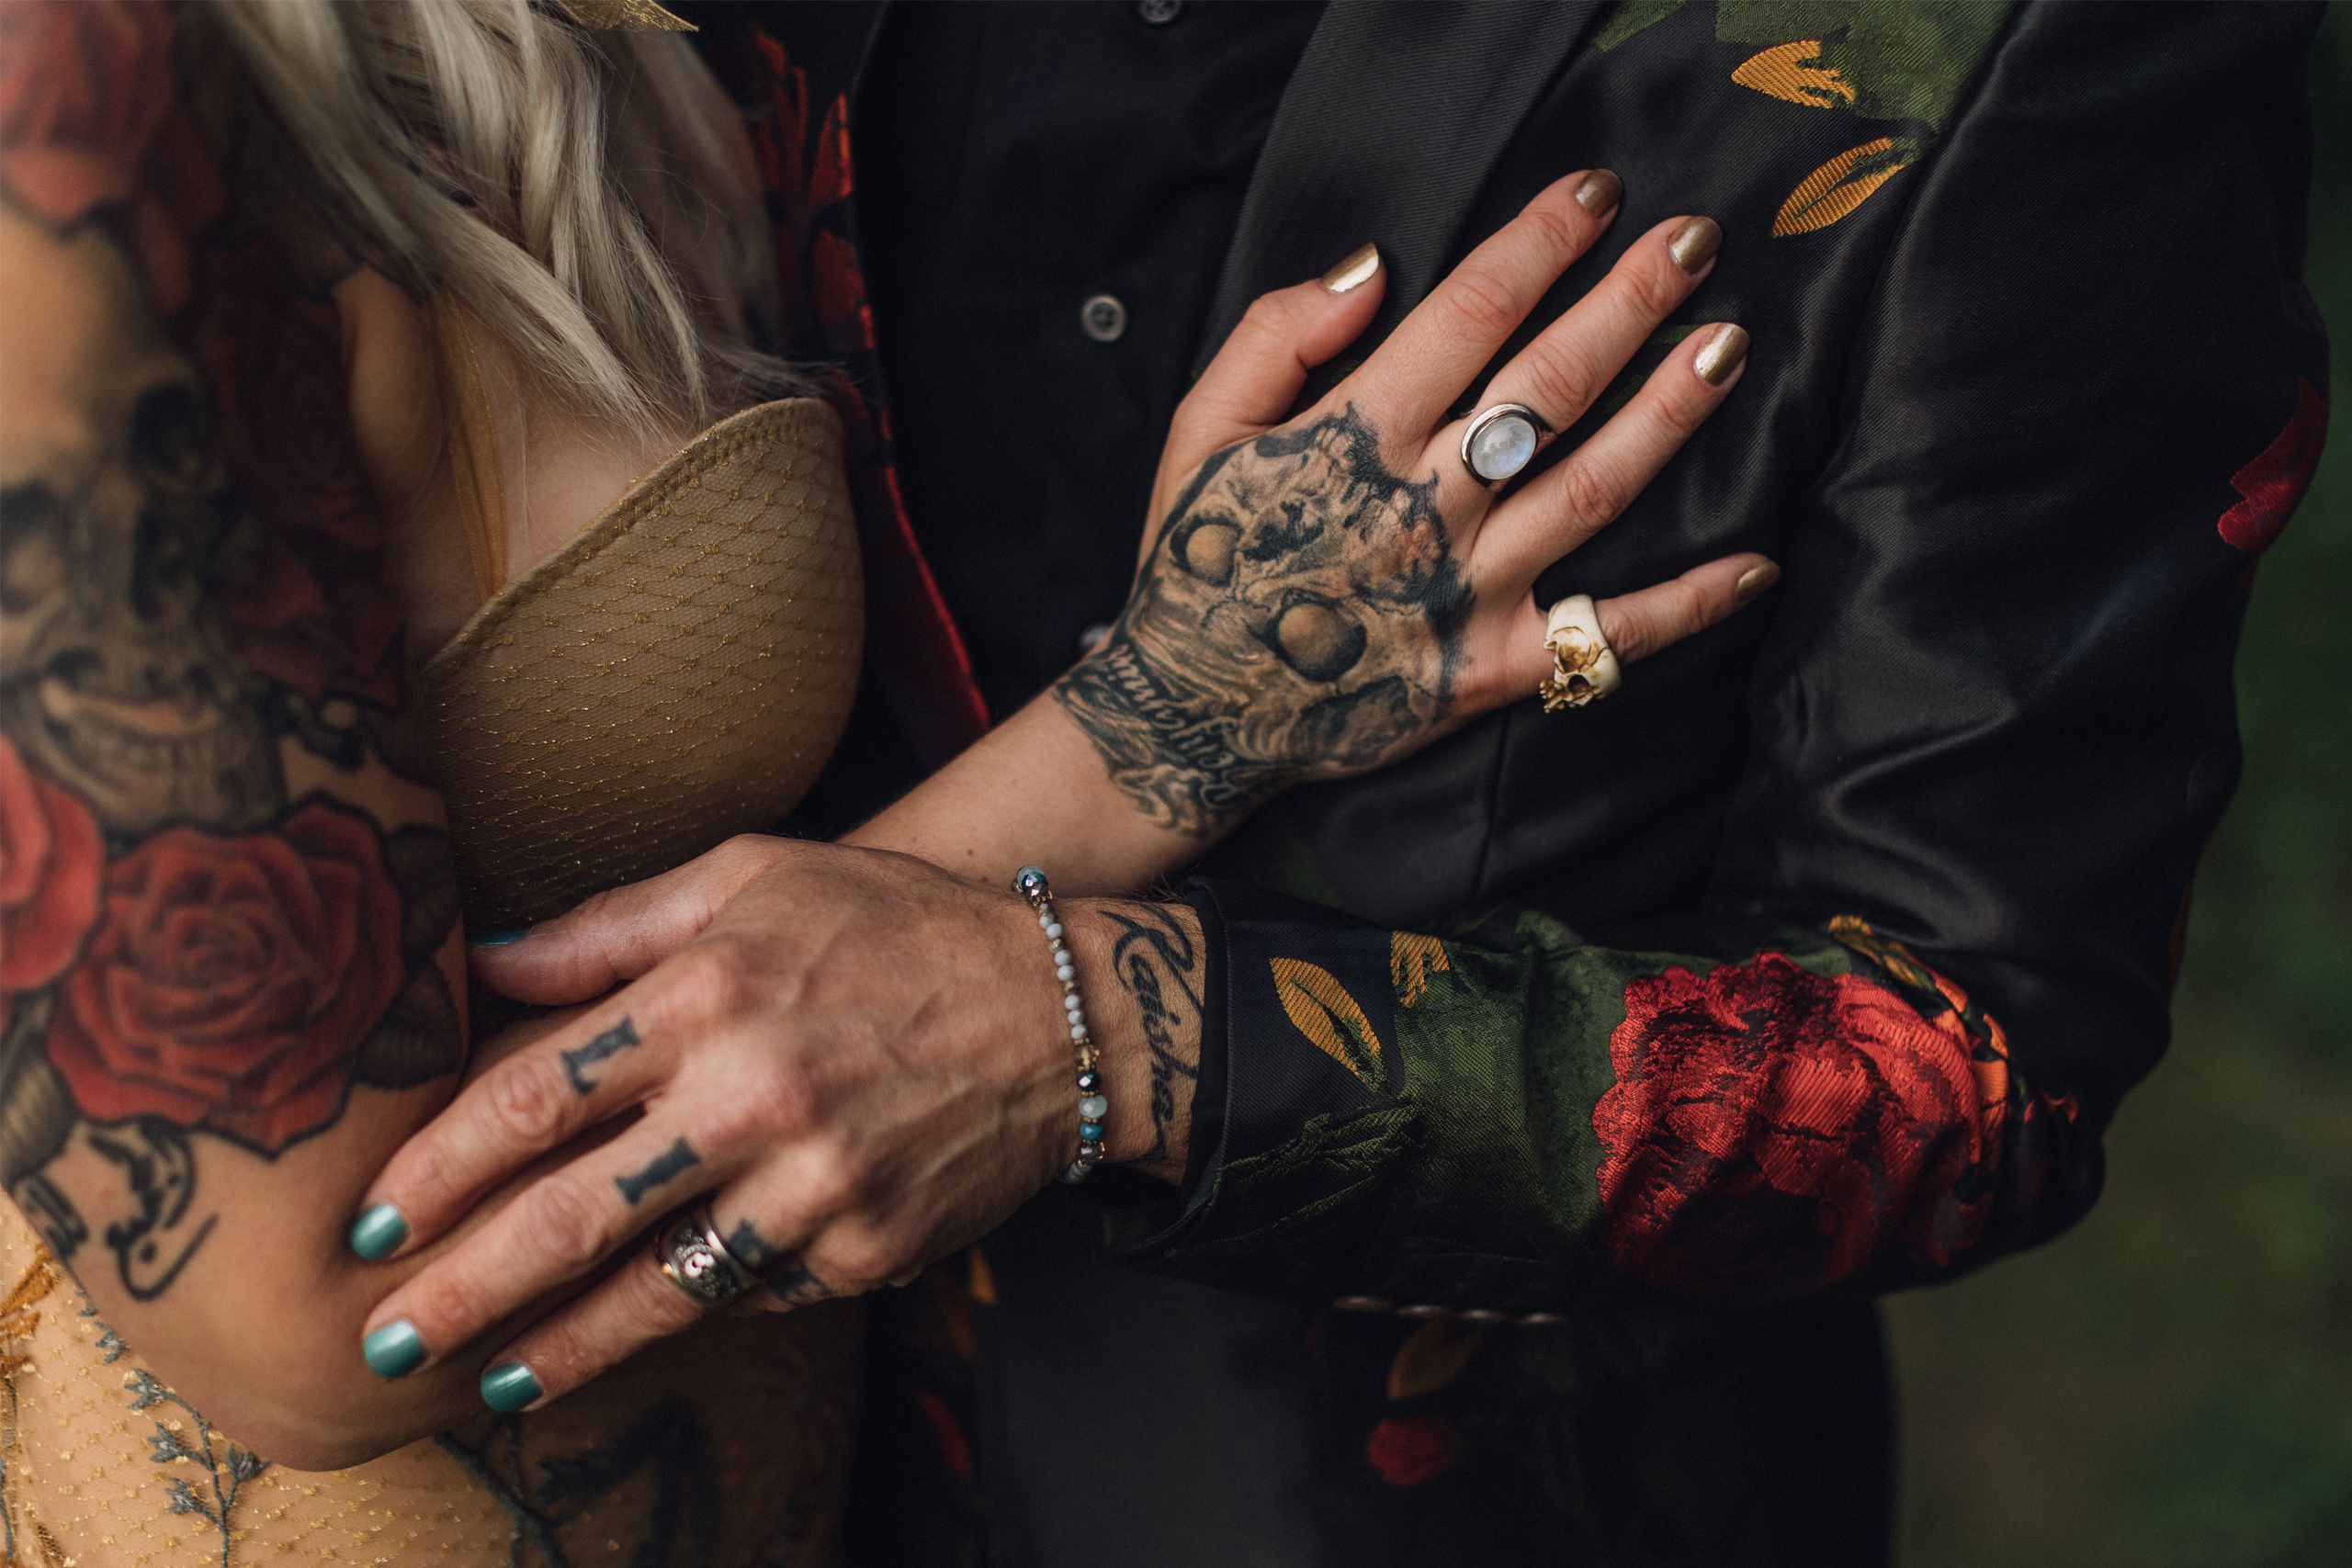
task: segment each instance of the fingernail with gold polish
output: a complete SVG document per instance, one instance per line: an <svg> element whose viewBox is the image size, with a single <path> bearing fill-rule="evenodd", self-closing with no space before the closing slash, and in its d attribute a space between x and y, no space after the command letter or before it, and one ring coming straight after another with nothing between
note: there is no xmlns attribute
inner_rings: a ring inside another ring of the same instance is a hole
<svg viewBox="0 0 2352 1568"><path fill-rule="evenodd" d="M1723 232L1714 220L1702 216L1686 220L1675 231L1668 241L1669 254L1678 265L1688 274L1695 276L1715 256L1722 244Z"/></svg>
<svg viewBox="0 0 2352 1568"><path fill-rule="evenodd" d="M1331 294L1343 294L1351 291L1368 280L1379 271L1381 260L1376 244L1368 243L1348 255L1326 273L1320 279L1321 286Z"/></svg>
<svg viewBox="0 0 2352 1568"><path fill-rule="evenodd" d="M1766 560L1750 569L1741 576L1736 586L1736 597L1738 604L1744 606L1774 585L1781 576L1781 570L1775 562Z"/></svg>
<svg viewBox="0 0 2352 1568"><path fill-rule="evenodd" d="M1725 323L1718 327L1694 357L1693 369L1702 379L1711 386L1721 386L1747 357L1750 341L1749 333L1736 324Z"/></svg>
<svg viewBox="0 0 2352 1568"><path fill-rule="evenodd" d="M1622 182L1611 171L1601 169L1589 172L1575 192L1575 198L1591 216L1601 217L1612 211L1621 204L1623 192Z"/></svg>

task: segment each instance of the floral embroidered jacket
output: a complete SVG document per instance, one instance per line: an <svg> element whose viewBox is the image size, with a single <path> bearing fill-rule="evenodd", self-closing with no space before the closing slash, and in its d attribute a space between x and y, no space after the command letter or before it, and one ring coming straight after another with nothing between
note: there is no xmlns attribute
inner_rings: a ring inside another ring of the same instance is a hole
<svg viewBox="0 0 2352 1568"><path fill-rule="evenodd" d="M1603 419L1698 321L1736 319L1756 339L1740 391L1617 524L1541 581L1537 596L1621 592L1735 548L1767 551L1788 573L1768 602L1641 665L1609 702L1566 717L1519 704L1387 773L1285 796L1213 855L1187 895L1204 918L1204 1056L1193 1176L1175 1201L1114 1218L1121 1256L1147 1269L1318 1306L1320 1354L1366 1363L1370 1463L1392 1481L1423 1480L1456 1462L1458 1436L1414 1422L1514 1405L1597 1377L1594 1359L1656 1367L1720 1333L1720 1309L1941 1280L2063 1232L2098 1196L2101 1134L2123 1093L2161 1056L2192 871L2239 771L2229 666L2256 558L2284 525L2317 462L2328 406L2324 332L2299 280L2309 147L2300 100L2310 9L1633 1L1527 22L1580 28L1488 169L1451 254L1460 255L1563 171L1601 164L1625 179L1626 212L1538 311L1532 333L1668 214L1712 213L1728 235L1718 269L1589 419ZM848 266L846 99L836 99L819 152L844 160L826 211L780 194L783 244L822 266ZM771 42L775 127L788 142L821 118L802 63ZM870 349L877 324L849 275L818 273L814 317ZM1644 1325L1609 1351L1505 1327L1566 1315ZM1367 236L1334 227L1300 243L1328 260ZM1262 285L1312 274L1288 256Z"/></svg>

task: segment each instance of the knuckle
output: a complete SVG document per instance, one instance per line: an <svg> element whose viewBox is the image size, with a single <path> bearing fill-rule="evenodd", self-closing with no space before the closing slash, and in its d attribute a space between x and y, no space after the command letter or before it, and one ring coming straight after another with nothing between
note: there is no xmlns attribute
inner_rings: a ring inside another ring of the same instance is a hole
<svg viewBox="0 0 2352 1568"><path fill-rule="evenodd" d="M803 1209L811 1215L832 1216L857 1212L872 1195L876 1183L872 1171L838 1145L830 1143L808 1151L795 1172L797 1195Z"/></svg>
<svg viewBox="0 0 2352 1568"><path fill-rule="evenodd" d="M1591 365L1585 358L1564 346L1538 342L1524 354L1516 372L1526 379L1529 401L1553 422L1555 428L1564 427L1590 404L1598 392L1598 382Z"/></svg>
<svg viewBox="0 0 2352 1568"><path fill-rule="evenodd" d="M603 1192L588 1187L586 1180L568 1168L543 1179L532 1190L526 1203L524 1234L533 1238L533 1246L570 1278L599 1262L612 1243L611 1204Z"/></svg>
<svg viewBox="0 0 2352 1568"><path fill-rule="evenodd" d="M1647 259L1647 265L1638 265L1630 269L1626 281L1629 296L1635 309L1652 322L1662 320L1682 300L1692 280L1661 253Z"/></svg>
<svg viewBox="0 0 2352 1568"><path fill-rule="evenodd" d="M1576 526L1588 531L1598 528L1613 520L1623 506L1623 498L1603 466L1596 461L1571 461L1561 465L1560 496L1562 510Z"/></svg>
<svg viewBox="0 0 2352 1568"><path fill-rule="evenodd" d="M699 1027L707 1028L740 1018L750 1010L752 992L748 958L739 939L724 933L707 933L695 945L676 955L670 990L681 1008Z"/></svg>
<svg viewBox="0 0 2352 1568"><path fill-rule="evenodd" d="M1442 296L1447 308L1469 331L1480 336L1505 337L1521 323L1525 310L1507 280L1488 267L1465 263L1446 283Z"/></svg>
<svg viewBox="0 0 2352 1568"><path fill-rule="evenodd" d="M508 1144L536 1150L560 1141L579 1098L559 1063L550 1053L522 1055L496 1069L485 1082L486 1110L496 1131Z"/></svg>
<svg viewBox="0 0 2352 1568"><path fill-rule="evenodd" d="M914 1253L877 1232L861 1229L828 1237L820 1256L811 1260L811 1269L839 1294L856 1294L870 1291L915 1264Z"/></svg>
<svg viewBox="0 0 2352 1568"><path fill-rule="evenodd" d="M1567 206L1574 198L1560 192L1553 200L1532 207L1521 215L1521 221L1534 231L1540 243L1562 260L1578 254L1582 244L1582 235L1579 226L1570 219Z"/></svg>

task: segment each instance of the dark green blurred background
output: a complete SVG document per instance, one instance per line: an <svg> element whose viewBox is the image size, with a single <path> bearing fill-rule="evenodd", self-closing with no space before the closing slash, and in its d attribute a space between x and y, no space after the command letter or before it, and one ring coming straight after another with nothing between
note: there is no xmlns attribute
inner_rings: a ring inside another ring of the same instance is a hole
<svg viewBox="0 0 2352 1568"><path fill-rule="evenodd" d="M2319 152L2307 279L2333 329L2334 438L2301 509L2261 565L2236 674L2247 761L2240 789L2199 873L2170 1057L2126 1102L2110 1135L2108 1195L2081 1228L2051 1247L1948 1288L1892 1298L1887 1312L1905 1398L1903 1567L2250 1568L2254 1565L2352 1565L2352 423L2342 407L2352 355L2352 4L2335 0L2315 51L2312 101Z"/></svg>

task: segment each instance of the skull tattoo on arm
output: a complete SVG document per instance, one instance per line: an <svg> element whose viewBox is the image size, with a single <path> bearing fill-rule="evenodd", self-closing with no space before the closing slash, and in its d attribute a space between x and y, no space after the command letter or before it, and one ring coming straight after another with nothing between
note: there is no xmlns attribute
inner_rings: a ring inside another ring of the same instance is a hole
<svg viewBox="0 0 2352 1568"><path fill-rule="evenodd" d="M192 351L191 340L221 329L212 273L167 317L143 265L100 214L51 212L0 184L0 265L13 304L0 333L0 1180L62 1263L102 1245L121 1289L138 1302L163 1296L229 1215L206 1201L204 1175L227 1144L265 1160L339 1123L355 1085L404 1087L452 1073L463 1063L463 1022L437 958L457 920L453 865L440 825L387 809L385 738L399 722L400 682L352 679L353 627L372 622L338 612L379 587L380 550L346 519L340 537L324 541L280 464L258 489L252 450L223 441L224 414L331 453L345 441L334 309L288 287L276 308L234 318L280 349L301 333L334 396L301 395L294 409L235 406L234 355Z"/></svg>
<svg viewBox="0 0 2352 1568"><path fill-rule="evenodd" d="M1435 503L1436 477L1409 481L1388 468L1374 428L1351 404L1304 427L1246 441L1209 458L1170 511L1126 609L1101 647L1057 683L1054 695L1091 739L1114 780L1155 823L1205 838L1296 780L1370 771L1422 739L1450 713L1472 594Z"/></svg>

